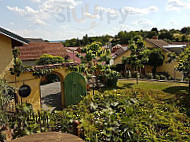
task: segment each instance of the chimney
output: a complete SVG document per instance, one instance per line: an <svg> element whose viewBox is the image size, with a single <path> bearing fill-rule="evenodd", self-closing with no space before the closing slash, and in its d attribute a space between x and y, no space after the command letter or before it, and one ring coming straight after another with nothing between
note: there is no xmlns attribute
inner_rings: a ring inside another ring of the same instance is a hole
<svg viewBox="0 0 190 142"><path fill-rule="evenodd" d="M153 36L152 39L154 39L158 40L158 36Z"/></svg>

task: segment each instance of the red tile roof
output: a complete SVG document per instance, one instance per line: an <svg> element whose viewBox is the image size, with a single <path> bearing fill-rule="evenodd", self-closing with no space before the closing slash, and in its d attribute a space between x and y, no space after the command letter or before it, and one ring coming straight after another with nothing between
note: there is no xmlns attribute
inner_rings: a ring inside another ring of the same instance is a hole
<svg viewBox="0 0 190 142"><path fill-rule="evenodd" d="M144 40L162 49L167 52L170 52L166 49L162 47L170 44L164 41L165 40L153 39L146 39Z"/></svg>
<svg viewBox="0 0 190 142"><path fill-rule="evenodd" d="M77 57L76 58L76 54L78 53L74 52L74 56L72 52L68 52L65 54L69 56L69 59L67 60L71 60L75 63L81 63L81 59ZM79 53L83 56L85 56L85 53ZM73 59L73 57L74 57L74 58Z"/></svg>
<svg viewBox="0 0 190 142"><path fill-rule="evenodd" d="M81 52L81 47L65 47L67 51L68 52L72 52L73 54L73 51Z"/></svg>
<svg viewBox="0 0 190 142"><path fill-rule="evenodd" d="M66 52L66 50L63 45L62 43L55 43L43 42L33 43L35 42L31 43L27 44L29 45L25 45L18 47L20 51L20 59L23 60L36 60L40 58L43 54L49 54L55 56L59 56L64 57Z"/></svg>
<svg viewBox="0 0 190 142"><path fill-rule="evenodd" d="M190 45L190 42L173 42L170 44L175 45Z"/></svg>

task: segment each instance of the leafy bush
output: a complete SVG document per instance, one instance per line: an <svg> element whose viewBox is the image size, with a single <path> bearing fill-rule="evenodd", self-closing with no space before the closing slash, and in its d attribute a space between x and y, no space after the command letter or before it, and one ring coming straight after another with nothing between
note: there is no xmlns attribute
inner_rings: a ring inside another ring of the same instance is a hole
<svg viewBox="0 0 190 142"><path fill-rule="evenodd" d="M161 98L164 94L156 92L145 92L141 90L126 90L121 92L120 91L114 92L106 92L103 94L95 94L95 96L87 96L79 105L75 106L71 106L66 110L74 110L71 115L79 115L78 119L81 121L80 127L84 132L85 140L88 141L138 141L190 141L189 134L190 134L189 129L189 118L185 115L180 113L177 107L172 104L164 103L165 98Z"/></svg>
<svg viewBox="0 0 190 142"><path fill-rule="evenodd" d="M36 62L36 65L41 65L52 64L63 63L64 62L64 58L58 56L54 56L47 54L42 55Z"/></svg>
<svg viewBox="0 0 190 142"><path fill-rule="evenodd" d="M126 72L126 78L131 78L132 77L131 72L132 71L128 70Z"/></svg>
<svg viewBox="0 0 190 142"><path fill-rule="evenodd" d="M109 87L107 88L112 87L116 87L117 85L118 78L120 77L119 73L116 71L110 70L112 69L106 68L108 69L103 69L102 72L101 76L100 74L99 77L101 82L105 84L105 87Z"/></svg>
<svg viewBox="0 0 190 142"><path fill-rule="evenodd" d="M58 131L70 133L73 133L72 128L72 124L73 120L79 120L80 122L79 128L83 137L86 141L97 141L101 142L112 141L116 142L129 141L190 141L190 130L190 119L186 115L179 111L179 108L175 105L176 101L171 98L171 95L167 95L161 92L146 91L140 90L125 90L123 91L117 90L115 91L107 91L103 93L98 93L94 95L88 95L77 105L72 105L65 109L61 112L46 112L42 111L37 113L34 113L31 107L32 106L24 105L18 109L18 113L10 117L9 125L14 129L13 134L14 138L21 136L30 134L35 133L51 131Z"/></svg>
<svg viewBox="0 0 190 142"><path fill-rule="evenodd" d="M160 80L160 76L159 75L155 75L155 79Z"/></svg>
<svg viewBox="0 0 190 142"><path fill-rule="evenodd" d="M140 74L140 78L143 79L146 77L142 74Z"/></svg>
<svg viewBox="0 0 190 142"><path fill-rule="evenodd" d="M161 75L166 77L167 79L171 76L166 72L159 72L155 74L162 76Z"/></svg>
<svg viewBox="0 0 190 142"><path fill-rule="evenodd" d="M167 80L167 77L163 75L160 75L160 79L163 80Z"/></svg>
<svg viewBox="0 0 190 142"><path fill-rule="evenodd" d="M174 79L170 76L169 75L168 80L172 80Z"/></svg>
<svg viewBox="0 0 190 142"><path fill-rule="evenodd" d="M147 73L146 77L149 79L153 79L153 74L151 73Z"/></svg>

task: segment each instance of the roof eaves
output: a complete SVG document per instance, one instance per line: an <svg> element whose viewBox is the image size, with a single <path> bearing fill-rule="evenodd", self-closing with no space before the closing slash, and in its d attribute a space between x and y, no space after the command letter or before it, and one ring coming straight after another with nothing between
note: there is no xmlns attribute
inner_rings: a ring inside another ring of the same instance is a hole
<svg viewBox="0 0 190 142"><path fill-rule="evenodd" d="M30 42L28 40L20 36L6 30L0 27L0 33L6 36L19 42L24 44L28 44Z"/></svg>

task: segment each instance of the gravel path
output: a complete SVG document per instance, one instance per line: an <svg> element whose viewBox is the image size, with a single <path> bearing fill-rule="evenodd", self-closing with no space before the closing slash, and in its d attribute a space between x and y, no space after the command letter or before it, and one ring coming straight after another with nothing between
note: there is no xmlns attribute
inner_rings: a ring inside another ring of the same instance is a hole
<svg viewBox="0 0 190 142"><path fill-rule="evenodd" d="M45 110L49 110L51 111L55 109L57 110L61 110L62 109L61 100L61 87L60 82L54 82L56 83L45 84L47 85L42 85L40 86L41 90L42 107Z"/></svg>

